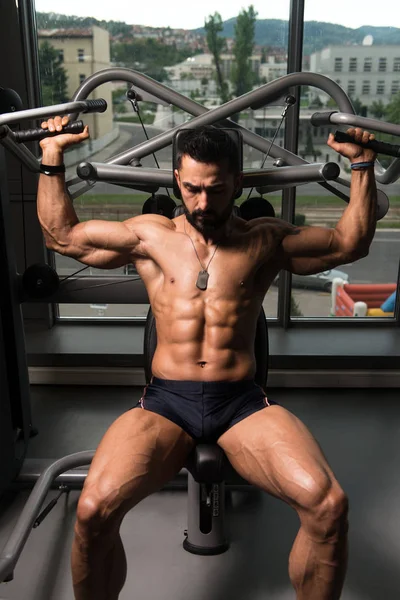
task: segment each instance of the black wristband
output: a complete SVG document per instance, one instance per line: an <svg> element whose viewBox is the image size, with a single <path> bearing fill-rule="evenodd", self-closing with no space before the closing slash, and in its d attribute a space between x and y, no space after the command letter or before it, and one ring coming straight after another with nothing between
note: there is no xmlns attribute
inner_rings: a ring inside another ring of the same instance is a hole
<svg viewBox="0 0 400 600"><path fill-rule="evenodd" d="M359 162L353 163L350 165L352 170L365 170L371 167L374 167L375 163L375 161L369 161L365 162Z"/></svg>
<svg viewBox="0 0 400 600"><path fill-rule="evenodd" d="M64 162L60 165L54 166L46 165L42 163L40 166L40 172L46 175L50 176L54 174L66 173L65 172L66 170Z"/></svg>

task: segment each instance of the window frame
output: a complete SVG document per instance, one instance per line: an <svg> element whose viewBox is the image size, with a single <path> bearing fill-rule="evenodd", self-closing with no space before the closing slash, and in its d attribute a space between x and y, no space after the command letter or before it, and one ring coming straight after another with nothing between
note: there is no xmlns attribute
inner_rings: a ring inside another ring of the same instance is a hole
<svg viewBox="0 0 400 600"><path fill-rule="evenodd" d="M314 317L294 318L290 316L290 309L288 309L288 300L291 292L290 283L288 288L286 284L279 290L278 309L278 318L270 321L277 327L287 327L289 322L290 327L314 327L322 322L324 326L335 327L339 324L345 327L388 327L399 326L400 322L399 313L392 319L341 319L329 317ZM115 304L124 303L124 299L129 293L129 283L125 286L115 286ZM91 290L91 303L101 303L103 298L107 295L102 289ZM28 90L28 96L32 97L39 92L39 83L37 79L31 77L31 84L37 87ZM32 31L23 30L22 32L24 41L32 37ZM298 23L302 22L299 17L294 16L295 10L292 3L292 11L290 18L292 21L297 19ZM82 288L88 289L93 286L93 282L82 282ZM33 0L26 0L26 3L33 9ZM37 60L37 56L31 56L32 63ZM341 63L341 72L343 69L343 59L338 57ZM40 240L40 252L43 252L42 240ZM302 36L303 30L299 31L297 28L297 35ZM132 319L128 319L142 322L144 318ZM115 281L121 281L122 277L116 277ZM132 303L137 303L133 297L130 297ZM78 323L83 323L86 319L80 319ZM16 49L20 42L15 40ZM93 325L93 319L86 320ZM70 319L76 323L79 319ZM75 301L70 298L69 302L74 303ZM69 319L63 318L63 323ZM49 303L42 303L47 306ZM108 320L104 318L104 323Z"/></svg>
<svg viewBox="0 0 400 600"><path fill-rule="evenodd" d="M380 57L378 61L378 72L380 73L387 72L387 57Z"/></svg>
<svg viewBox="0 0 400 600"><path fill-rule="evenodd" d="M334 60L334 72L343 72L343 58L341 57L335 57Z"/></svg>

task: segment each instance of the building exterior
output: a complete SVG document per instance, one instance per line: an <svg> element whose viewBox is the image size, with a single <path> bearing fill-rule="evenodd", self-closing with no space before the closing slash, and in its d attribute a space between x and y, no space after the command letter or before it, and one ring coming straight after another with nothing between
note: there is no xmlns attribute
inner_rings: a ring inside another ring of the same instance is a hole
<svg viewBox="0 0 400 600"><path fill-rule="evenodd" d="M299 133L298 154L310 162L324 162L328 161L341 162L340 156L326 144L329 134L332 130L332 127L315 127L311 125L310 119L315 110L302 108L299 115ZM240 120L240 124L251 130L255 133L270 140L274 138L275 135L282 118L282 106L268 106L262 109L252 110L246 111L246 116ZM275 139L275 144L284 147L284 136L285 122L283 122ZM255 169L257 164L253 164Z"/></svg>
<svg viewBox="0 0 400 600"><path fill-rule="evenodd" d="M171 78L179 78L181 73L192 76L194 79L209 78L213 77L215 73L215 66L212 54L208 53L204 53L190 57L181 63L170 67L165 67L165 71L169 72ZM228 81L230 78L235 59L233 54L221 54L221 69L224 79ZM259 76L261 64L261 53L250 57L251 70Z"/></svg>
<svg viewBox="0 0 400 600"><path fill-rule="evenodd" d="M100 70L111 66L110 59L110 48L109 33L96 26L85 29L68 29L38 30L38 37L39 46L46 40L61 54L63 66L68 76L67 86L69 99L71 98L76 90L87 77ZM104 98L109 106L105 113L97 113L84 115L84 121L89 127L92 139L98 139L110 133L113 129L111 84L104 84L91 94L89 98Z"/></svg>
<svg viewBox="0 0 400 600"><path fill-rule="evenodd" d="M330 46L310 55L310 71L325 75L337 82L352 99L358 98L368 108L374 102L382 101L383 104L387 104L393 96L400 91L400 45L354 45L352 46ZM328 96L318 90L313 89L312 93L318 96L323 103L328 100ZM365 41L370 42L371 38Z"/></svg>
<svg viewBox="0 0 400 600"><path fill-rule="evenodd" d="M259 75L261 83L267 83L274 80L279 78L287 74L287 62L278 62L275 56L272 55L267 57L267 63L261 63L259 67Z"/></svg>
<svg viewBox="0 0 400 600"><path fill-rule="evenodd" d="M184 61L170 67L165 67L165 71L167 71L171 80L182 79L187 78L199 80L203 78L211 79L215 72L215 68L212 55L207 53L204 54L199 54L188 58Z"/></svg>
<svg viewBox="0 0 400 600"><path fill-rule="evenodd" d="M235 62L235 58L233 54L221 54L221 62L223 75L225 79L229 79ZM260 73L261 58L261 54L255 54L249 58L251 69L258 77Z"/></svg>

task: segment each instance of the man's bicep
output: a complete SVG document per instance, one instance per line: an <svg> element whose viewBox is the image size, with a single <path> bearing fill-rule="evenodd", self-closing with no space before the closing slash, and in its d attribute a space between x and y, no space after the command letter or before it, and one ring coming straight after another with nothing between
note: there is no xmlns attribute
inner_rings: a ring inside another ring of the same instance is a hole
<svg viewBox="0 0 400 600"><path fill-rule="evenodd" d="M316 257L329 254L333 252L337 252L339 248L336 232L336 230L328 228L310 226L308 227L298 227L292 232L285 236L282 242L282 248L286 258L307 257Z"/></svg>
<svg viewBox="0 0 400 600"><path fill-rule="evenodd" d="M87 265L99 268L111 269L126 265L134 259L136 253L140 253L140 240L135 230L128 224L132 219L125 222L94 220L78 223L71 228L69 234L63 237L63 242L52 245L54 251L79 261Z"/></svg>
<svg viewBox="0 0 400 600"><path fill-rule="evenodd" d="M314 274L344 264L352 259L342 248L337 233L335 229L311 226L298 228L290 235L286 236L282 243L282 247L284 259L285 269L296 274L303 275Z"/></svg>
<svg viewBox="0 0 400 600"><path fill-rule="evenodd" d="M292 258L286 262L285 270L287 270L294 274L303 275L310 275L320 273L322 272L350 262L350 259L347 260L343 258L343 254L331 254L319 257L302 257Z"/></svg>
<svg viewBox="0 0 400 600"><path fill-rule="evenodd" d="M134 227L129 226L129 222L120 222L96 220L90 220L74 226L71 237L71 241L73 245L88 250L107 250L128 255L140 242L139 238Z"/></svg>

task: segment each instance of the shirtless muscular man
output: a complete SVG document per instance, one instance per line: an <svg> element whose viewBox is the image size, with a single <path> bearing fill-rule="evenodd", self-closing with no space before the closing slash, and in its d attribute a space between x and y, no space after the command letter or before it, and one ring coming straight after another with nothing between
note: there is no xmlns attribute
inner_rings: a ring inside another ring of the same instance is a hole
<svg viewBox="0 0 400 600"><path fill-rule="evenodd" d="M126 578L126 559L119 531L124 515L144 498L163 487L182 468L195 443L201 439L216 442L222 447L235 470L247 481L289 504L299 515L300 528L289 557L289 575L299 600L339 600L344 581L347 561L348 500L313 435L295 415L267 398L265 391L255 384L254 338L257 320L265 294L281 268L302 275L320 272L367 256L376 226L376 189L373 165L375 153L356 144L374 137L360 128L347 130L356 143L337 144L330 134L327 144L352 162L350 200L335 228L297 227L275 218L260 218L247 222L232 214L233 199L241 181L235 148L226 132L210 127L187 132L175 174L184 205L185 213L171 220L158 214L139 215L122 222L94 220L80 223L66 189L64 173L41 174L38 189L38 216L48 248L96 268L113 269L133 262L147 289L157 328L157 346L152 366L153 377L138 405L120 416L106 432L97 449L78 504L72 555L72 574L75 600L117 600ZM65 149L90 137L87 127L82 134L62 134L41 141L43 165L61 166ZM60 131L69 118L56 116L41 127Z"/></svg>

